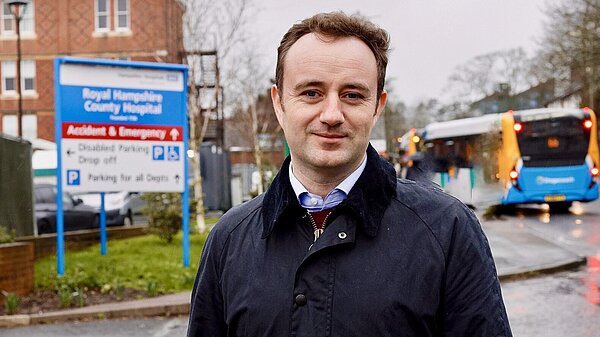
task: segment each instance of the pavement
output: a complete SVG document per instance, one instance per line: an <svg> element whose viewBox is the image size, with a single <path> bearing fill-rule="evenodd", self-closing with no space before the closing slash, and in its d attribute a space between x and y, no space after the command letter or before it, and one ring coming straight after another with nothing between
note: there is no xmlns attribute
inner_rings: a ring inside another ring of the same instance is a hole
<svg viewBox="0 0 600 337"><path fill-rule="evenodd" d="M482 221L482 226L490 244L495 261L499 278L501 282L529 277L541 274L571 269L586 263L586 258L578 255L535 234L524 227L520 227L502 220ZM8 327L69 321L100 319L188 315L191 292L180 293L139 300L112 303L38 314L22 315L0 316L0 327Z"/></svg>
<svg viewBox="0 0 600 337"><path fill-rule="evenodd" d="M482 226L489 242L497 269L498 277L500 282L531 277L538 275L572 269L586 264L586 257L577 254L536 234L532 231L523 226L519 226L500 220L482 221Z"/></svg>

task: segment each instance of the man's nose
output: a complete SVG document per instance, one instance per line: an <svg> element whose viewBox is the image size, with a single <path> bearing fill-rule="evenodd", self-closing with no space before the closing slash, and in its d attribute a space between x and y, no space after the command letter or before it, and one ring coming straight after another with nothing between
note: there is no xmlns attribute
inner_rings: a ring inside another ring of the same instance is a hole
<svg viewBox="0 0 600 337"><path fill-rule="evenodd" d="M342 110L342 102L337 95L333 95L325 100L325 105L319 117L320 122L327 124L330 126L334 126L343 123L345 119Z"/></svg>

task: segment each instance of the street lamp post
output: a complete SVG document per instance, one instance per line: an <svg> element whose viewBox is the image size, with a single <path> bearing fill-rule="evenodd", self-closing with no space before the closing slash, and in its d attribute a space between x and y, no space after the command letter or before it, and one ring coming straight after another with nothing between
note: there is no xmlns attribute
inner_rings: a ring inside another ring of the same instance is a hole
<svg viewBox="0 0 600 337"><path fill-rule="evenodd" d="M17 37L17 50L16 73L16 90L18 97L17 125L17 136L22 139L22 117L23 113L22 108L21 81L21 50L20 27L20 22L27 3L23 1L9 1L8 5L13 16L15 21L16 26L15 29Z"/></svg>

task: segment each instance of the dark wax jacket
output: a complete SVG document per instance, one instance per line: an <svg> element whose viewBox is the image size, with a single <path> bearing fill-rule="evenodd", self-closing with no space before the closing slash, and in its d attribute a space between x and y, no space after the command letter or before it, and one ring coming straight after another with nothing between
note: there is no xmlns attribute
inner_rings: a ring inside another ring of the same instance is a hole
<svg viewBox="0 0 600 337"><path fill-rule="evenodd" d="M434 187L405 180L397 180L393 168L378 156L373 148L369 146L367 166L345 201L335 208L332 220L318 240L313 244L312 228L291 187L288 175L289 157L266 193L227 212L211 232L204 248L193 292L188 336L470 336L511 336L510 330L493 261L487 241L475 216L463 204Z"/></svg>

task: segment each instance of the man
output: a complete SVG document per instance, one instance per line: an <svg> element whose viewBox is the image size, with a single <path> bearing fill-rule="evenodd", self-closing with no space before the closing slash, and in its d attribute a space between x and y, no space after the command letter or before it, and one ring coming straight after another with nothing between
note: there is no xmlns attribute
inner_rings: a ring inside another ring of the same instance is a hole
<svg viewBox="0 0 600 337"><path fill-rule="evenodd" d="M266 193L226 213L210 234L203 252L193 293L188 336L511 336L492 257L486 239L476 218L463 204L430 186L396 179L394 168L379 157L369 143L369 136L386 103L387 93L383 90L389 38L387 33L364 19L339 13L317 14L293 26L285 35L278 50L276 82L271 91L274 108L289 145L291 154Z"/></svg>

